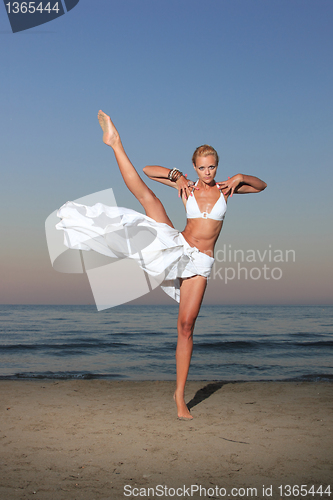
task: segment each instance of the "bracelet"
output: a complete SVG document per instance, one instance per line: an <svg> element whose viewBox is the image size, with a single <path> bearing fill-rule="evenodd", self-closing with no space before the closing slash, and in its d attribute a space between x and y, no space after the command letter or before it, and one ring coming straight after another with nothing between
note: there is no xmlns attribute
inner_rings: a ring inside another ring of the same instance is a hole
<svg viewBox="0 0 333 500"><path fill-rule="evenodd" d="M183 176L182 172L178 171L173 175L172 181L174 182L178 182L177 181L181 176Z"/></svg>
<svg viewBox="0 0 333 500"><path fill-rule="evenodd" d="M173 182L176 182L183 174L179 169L175 168L171 169L168 174L168 179Z"/></svg>
<svg viewBox="0 0 333 500"><path fill-rule="evenodd" d="M178 169L174 168L173 169L169 171L168 175L168 179L171 181L172 181L173 175Z"/></svg>

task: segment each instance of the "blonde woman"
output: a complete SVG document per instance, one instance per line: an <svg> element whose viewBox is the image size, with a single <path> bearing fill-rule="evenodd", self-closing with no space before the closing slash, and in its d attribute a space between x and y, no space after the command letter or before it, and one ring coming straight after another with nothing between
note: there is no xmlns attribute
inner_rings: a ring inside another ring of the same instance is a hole
<svg viewBox="0 0 333 500"><path fill-rule="evenodd" d="M258 193L266 188L266 183L256 177L239 174L217 184L215 180L219 160L216 151L207 145L197 148L192 158L193 164L198 180L195 184L187 180L180 170L165 168L161 166L146 166L143 171L149 178L177 189L183 201L187 215L187 222L184 231L180 232L174 228L161 202L147 186L138 174L126 154L119 135L109 116L99 110L98 119L103 131L103 142L112 148L121 173L127 187L139 201L145 210L145 215L126 209L114 208L106 214L112 218L113 213L122 218L123 227L134 226L152 229L156 235L158 250L155 258L153 252L142 252L143 256L139 263L146 272L153 275L164 272L165 278L160 286L179 303L179 309L177 326L178 334L176 353L176 365L177 379L174 397L177 407L178 419L193 419L185 403L185 387L191 360L193 345L193 333L196 319L198 315L214 260L214 247L222 227L228 200L234 193ZM66 229L66 218L61 208L58 215L63 218L61 229Z"/></svg>

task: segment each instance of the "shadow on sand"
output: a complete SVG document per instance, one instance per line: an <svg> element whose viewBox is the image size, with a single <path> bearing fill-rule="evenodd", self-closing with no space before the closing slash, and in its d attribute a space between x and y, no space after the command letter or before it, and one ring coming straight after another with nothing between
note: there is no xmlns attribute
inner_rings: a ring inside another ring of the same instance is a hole
<svg viewBox="0 0 333 500"><path fill-rule="evenodd" d="M217 391L229 382L214 382L216 383L211 383L202 388L198 390L194 396L187 404L187 406L189 410L211 396L211 395Z"/></svg>

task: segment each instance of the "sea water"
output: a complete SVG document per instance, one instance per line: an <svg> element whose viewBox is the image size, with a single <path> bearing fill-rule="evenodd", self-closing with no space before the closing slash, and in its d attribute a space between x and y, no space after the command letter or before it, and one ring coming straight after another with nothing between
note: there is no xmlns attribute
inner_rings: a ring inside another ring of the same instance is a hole
<svg viewBox="0 0 333 500"><path fill-rule="evenodd" d="M157 306L125 305L99 312L92 306L1 305L0 310L0 379L35 378L94 378L140 380L173 380L175 376L175 352L177 336L177 305ZM333 348L333 306L210 306L204 305L197 320L194 335L194 350L189 376L189 380L215 380L238 381L277 380L333 380L332 352Z"/></svg>

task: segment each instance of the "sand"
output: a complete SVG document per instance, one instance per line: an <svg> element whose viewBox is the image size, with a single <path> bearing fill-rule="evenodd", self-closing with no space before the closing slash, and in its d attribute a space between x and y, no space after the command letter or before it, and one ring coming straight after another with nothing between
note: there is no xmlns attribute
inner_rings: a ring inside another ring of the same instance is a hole
<svg viewBox="0 0 333 500"><path fill-rule="evenodd" d="M188 382L186 393L194 420L185 422L177 420L175 407L172 398L174 382L144 382L93 380L69 381L41 381L0 381L1 421L0 441L1 445L0 500L21 499L64 499L185 498L290 498L288 485L307 485L299 498L331 499L327 493L304 494L315 484L315 492L322 484L324 492L330 483L333 497L332 395L333 383L258 382L246 383ZM243 488L238 492L231 488Z"/></svg>

